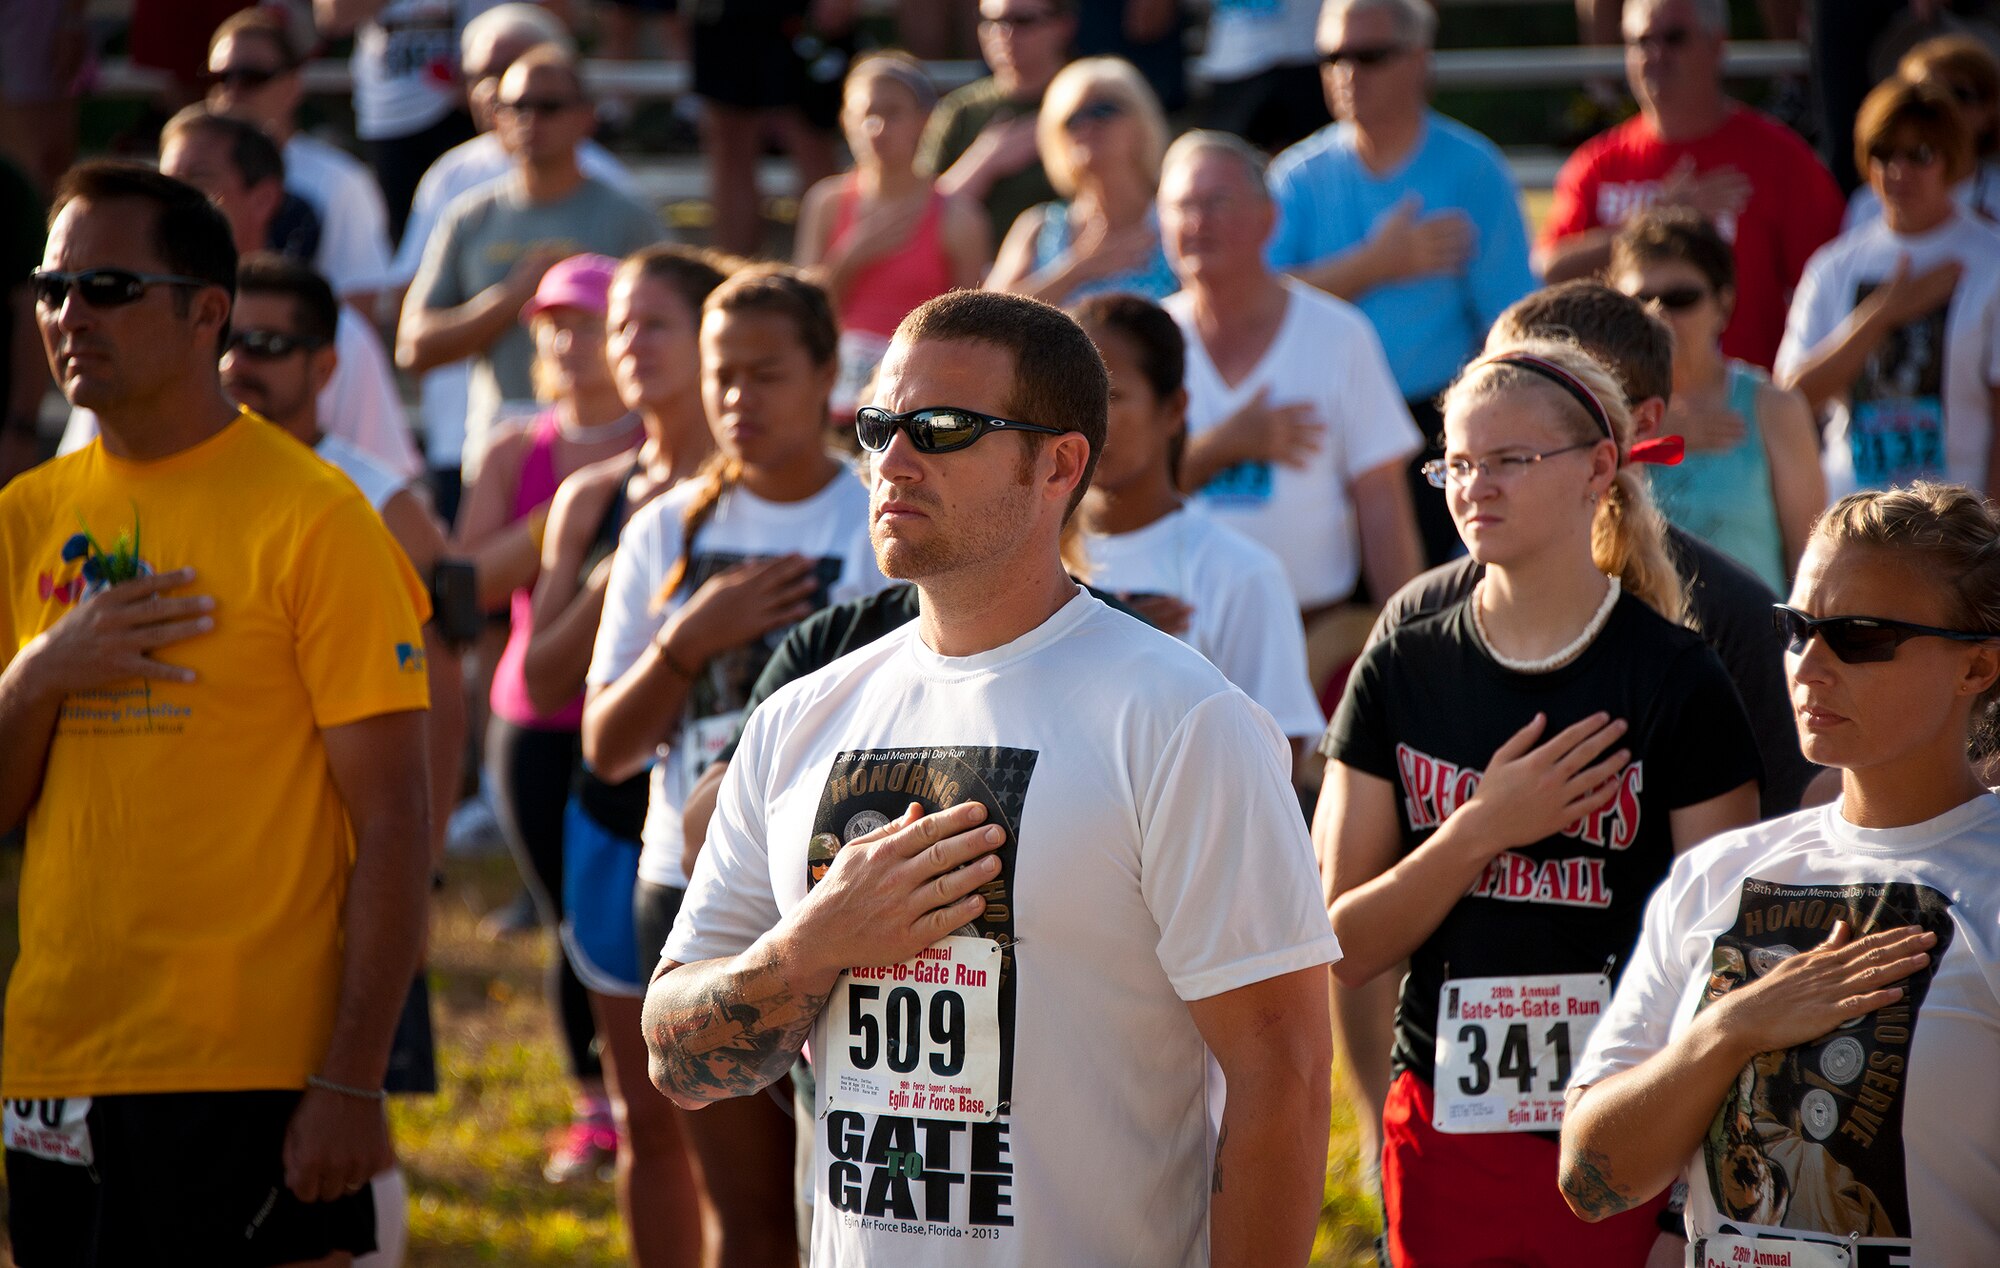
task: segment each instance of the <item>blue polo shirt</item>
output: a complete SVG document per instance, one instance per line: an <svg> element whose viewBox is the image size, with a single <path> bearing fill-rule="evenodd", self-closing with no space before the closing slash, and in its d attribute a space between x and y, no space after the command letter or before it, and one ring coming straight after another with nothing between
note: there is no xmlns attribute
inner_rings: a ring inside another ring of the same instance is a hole
<svg viewBox="0 0 2000 1268"><path fill-rule="evenodd" d="M1355 301L1379 333L1400 392L1409 400L1429 398L1442 389L1483 343L1490 325L1504 308L1536 288L1518 189L1498 149L1481 134L1431 110L1416 148L1399 167L1379 177L1369 171L1357 152L1352 124L1333 123L1283 152L1271 166L1269 178L1279 217L1267 254L1273 267L1287 270L1313 264L1364 240L1377 219L1408 193L1419 195L1423 214L1452 206L1466 211L1475 229L1473 252L1463 274L1437 274L1374 288Z"/></svg>

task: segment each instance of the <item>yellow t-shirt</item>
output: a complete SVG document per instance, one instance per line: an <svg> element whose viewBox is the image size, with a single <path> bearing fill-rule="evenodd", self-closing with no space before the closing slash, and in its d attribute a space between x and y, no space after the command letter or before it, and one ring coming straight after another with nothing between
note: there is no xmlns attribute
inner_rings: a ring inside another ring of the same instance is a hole
<svg viewBox="0 0 2000 1268"><path fill-rule="evenodd" d="M192 684L134 680L67 698L49 750L43 785L29 815L20 899L20 955L7 991L0 1093L9 1098L300 1087L322 1058L332 1030L340 976L341 912L354 843L345 808L330 777L321 730L428 704L420 622L429 610L422 585L372 508L350 482L288 434L247 412L214 437L158 462L116 460L99 443L26 473L0 491L0 664L92 594L70 539L85 528L107 550L129 531L141 561L156 574L193 566L191 593L213 596L215 629L156 653L198 675Z"/></svg>

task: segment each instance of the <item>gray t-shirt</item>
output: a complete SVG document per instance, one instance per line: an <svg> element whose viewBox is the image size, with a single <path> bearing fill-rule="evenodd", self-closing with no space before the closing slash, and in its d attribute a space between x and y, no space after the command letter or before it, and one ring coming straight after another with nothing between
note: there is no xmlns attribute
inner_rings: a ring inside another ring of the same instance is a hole
<svg viewBox="0 0 2000 1268"><path fill-rule="evenodd" d="M644 205L591 176L567 197L551 203L529 204L517 172L462 195L449 206L428 245L412 287L429 309L459 307L504 279L519 259L537 244L553 243L567 254L594 252L620 257L665 237L661 222ZM534 401L531 370L535 348L525 325L516 324L475 360L468 404L466 466L475 468L496 419L512 407L526 413Z"/></svg>

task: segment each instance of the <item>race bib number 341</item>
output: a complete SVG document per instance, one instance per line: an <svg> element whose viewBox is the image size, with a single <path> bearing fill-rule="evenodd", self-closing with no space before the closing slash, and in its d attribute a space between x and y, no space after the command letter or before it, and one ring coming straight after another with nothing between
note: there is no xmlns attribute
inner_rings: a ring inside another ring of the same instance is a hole
<svg viewBox="0 0 2000 1268"><path fill-rule="evenodd" d="M1447 1134L1560 1130L1565 1090L1573 1066L1610 999L1610 981L1604 974L1561 974L1532 976L1452 979L1445 982L1440 994L1435 1054L1435 1128Z"/></svg>
<svg viewBox="0 0 2000 1268"><path fill-rule="evenodd" d="M991 938L952 935L899 965L852 969L841 975L826 1009L831 1034L818 1079L829 1109L974 1122L994 1121L999 1111L1001 947Z"/></svg>

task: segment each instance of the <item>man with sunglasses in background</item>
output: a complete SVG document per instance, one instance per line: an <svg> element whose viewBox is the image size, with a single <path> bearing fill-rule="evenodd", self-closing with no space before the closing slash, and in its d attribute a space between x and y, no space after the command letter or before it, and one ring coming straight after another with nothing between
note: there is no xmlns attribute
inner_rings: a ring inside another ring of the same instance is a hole
<svg viewBox="0 0 2000 1268"><path fill-rule="evenodd" d="M1709 219L1734 250L1738 300L1721 340L1724 354L1769 369L1778 350L1790 297L1811 254L1838 232L1845 204L1829 173L1807 144L1782 124L1729 98L1722 88L1729 11L1724 0L1629 0L1622 16L1627 77L1641 113L1579 147L1558 173L1553 201L1536 250L1536 263L1550 283L1597 274L1609 264L1612 237L1624 220L1656 203L1690 207Z"/></svg>
<svg viewBox="0 0 2000 1268"><path fill-rule="evenodd" d="M918 587L918 621L774 694L747 722L682 909L648 994L645 1025L656 1085L687 1108L755 1092L785 1074L809 1035L819 1086L813 1260L873 1266L937 1263L941 1236L963 1264L1300 1264L1309 1256L1324 1170L1329 1061L1323 966L1339 956L1317 896L1278 726L1190 648L1084 595L1063 569L1058 538L1087 484L1105 433L1109 378L1087 335L1058 310L1018 296L958 291L920 306L899 328L857 432L872 456L871 535L883 571ZM1204 1075L1211 1053L1228 1082L1218 1130Z"/></svg>
<svg viewBox="0 0 2000 1268"><path fill-rule="evenodd" d="M69 401L100 414L101 441L36 469L0 490L0 658L0 827L27 822L19 958L9 984L1 1072L12 1249L19 1264L333 1264L376 1244L369 1179L391 1161L381 1092L394 1026L421 951L429 866L424 744L423 586L354 485L223 394L216 358L229 332L237 260L228 225L201 191L136 164L89 163L65 176L36 285L37 317L50 366Z"/></svg>
<svg viewBox="0 0 2000 1268"><path fill-rule="evenodd" d="M595 122L574 58L556 45L543 44L518 57L502 75L494 102L498 134L512 161L507 177L476 187L453 200L426 244L421 264L404 301L396 351L399 366L419 372L471 357L473 365L462 465L466 485L472 483L497 420L537 409L531 375L535 347L520 314L548 267L572 254L597 253L618 258L665 236L659 221L644 205L581 169L577 150Z"/></svg>
<svg viewBox="0 0 2000 1268"><path fill-rule="evenodd" d="M1483 136L1429 108L1428 97L1437 12L1424 0L1327 0L1319 15L1318 44L1325 97L1337 121L1284 152L1274 161L1269 179L1280 217L1267 251L1272 265L1358 306L1379 334L1398 387L1426 444L1406 469L1427 562L1437 564L1462 550L1442 500L1428 495L1415 468L1442 453L1435 398L1479 348L1497 313L1535 287L1517 186L1497 148Z"/></svg>
<svg viewBox="0 0 2000 1268"><path fill-rule="evenodd" d="M273 217L284 196L282 155L269 137L249 122L213 114L199 103L178 113L162 131L161 171L206 193L227 221L239 256L263 250L271 243ZM330 431L405 480L423 471L387 354L369 322L344 304L336 328L337 363L322 390L316 410ZM60 454L79 450L98 434L98 420L90 408L73 408L59 447Z"/></svg>
<svg viewBox="0 0 2000 1268"><path fill-rule="evenodd" d="M520 57L545 43L573 55L573 41L560 19L539 4L507 3L490 9L467 22L460 38L460 58L477 136L447 151L422 175L391 269L394 305L399 311L429 242L449 205L463 195L506 177L514 164L497 127L496 95L503 74ZM419 376L419 414L434 501L447 523L455 522L461 488L460 464L466 433L470 361L458 359L427 370ZM636 199L638 189L627 167L596 141L587 137L575 149L580 172Z"/></svg>
<svg viewBox="0 0 2000 1268"><path fill-rule="evenodd" d="M372 319L377 296L388 283L390 252L384 199L368 168L349 153L298 130L296 115L304 94L302 59L282 16L265 7L252 7L230 17L217 28L209 43L207 104L216 113L244 119L263 129L283 150L287 186L313 208L320 222L319 248L312 263L344 300Z"/></svg>
<svg viewBox="0 0 2000 1268"><path fill-rule="evenodd" d="M964 195L981 203L990 217L994 243L1001 243L1022 211L1057 197L1043 168L1036 140L1036 124L1044 91L1069 58L1077 24L1073 0L980 0L978 38L981 54L993 74L946 94L933 112L920 151L920 165L935 173L940 193Z"/></svg>

